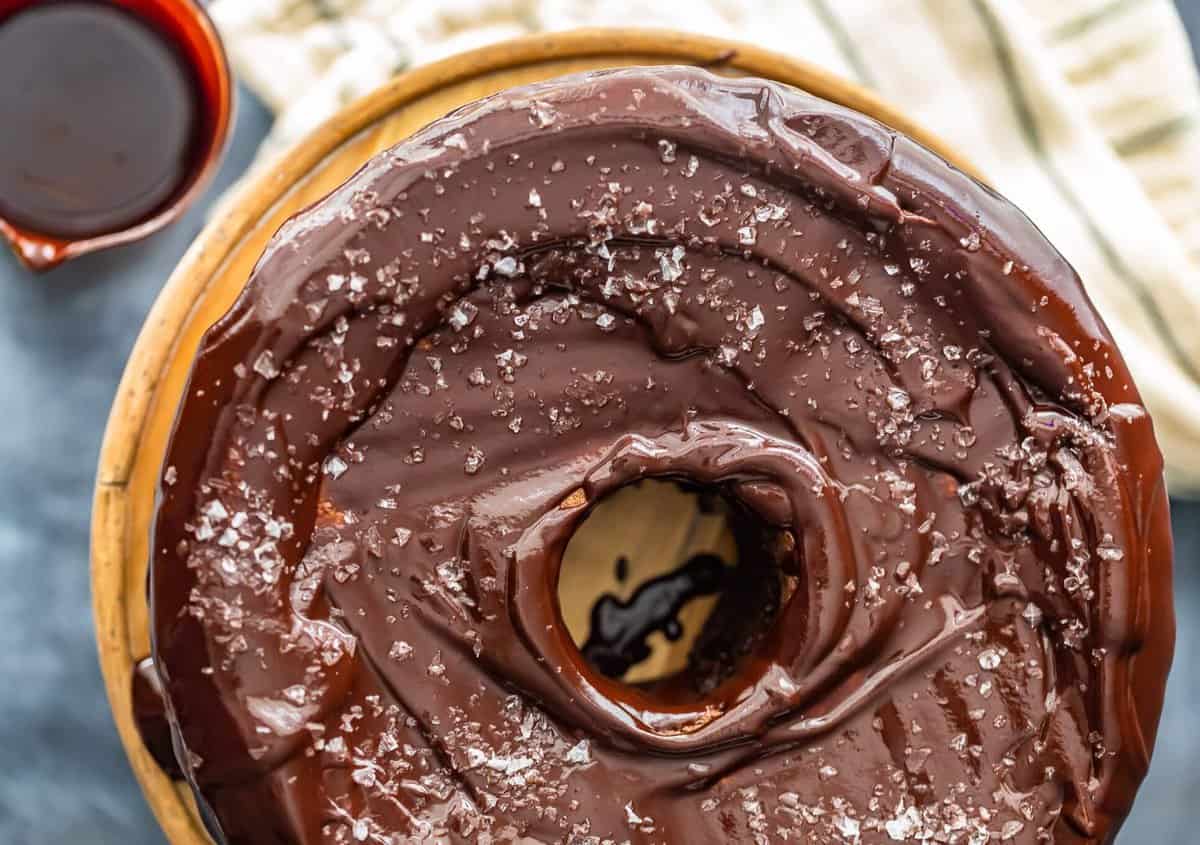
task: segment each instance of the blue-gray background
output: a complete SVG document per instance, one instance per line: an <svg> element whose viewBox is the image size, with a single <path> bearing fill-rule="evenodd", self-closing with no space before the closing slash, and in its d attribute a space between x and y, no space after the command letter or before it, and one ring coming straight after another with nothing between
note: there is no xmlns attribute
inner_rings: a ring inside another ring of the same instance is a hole
<svg viewBox="0 0 1200 845"><path fill-rule="evenodd" d="M7 252L0 250L0 518L0 845L82 843L138 845L164 842L129 769L111 721L95 655L89 597L88 536L92 488L99 446L114 391L138 329L166 277L202 226L207 206L244 171L271 121L263 107L242 90L234 138L220 174L205 200L174 226L143 243L78 260L40 278L24 272ZM1200 502L1174 501L1172 507L1176 544L1176 589L1179 624L1177 652L1153 766L1120 841L1180 845L1200 842L1200 669L1190 661L1200 642ZM1200 46L1200 1L1178 0L1195 46Z"/></svg>

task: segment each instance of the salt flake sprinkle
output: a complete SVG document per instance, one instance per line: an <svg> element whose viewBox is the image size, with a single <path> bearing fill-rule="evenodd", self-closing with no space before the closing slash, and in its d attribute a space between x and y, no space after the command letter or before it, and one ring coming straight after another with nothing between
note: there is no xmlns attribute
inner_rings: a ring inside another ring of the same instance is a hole
<svg viewBox="0 0 1200 845"><path fill-rule="evenodd" d="M256 359L253 365L253 370L265 379L271 380L277 377L280 373L274 359L273 353L269 350L263 350Z"/></svg>

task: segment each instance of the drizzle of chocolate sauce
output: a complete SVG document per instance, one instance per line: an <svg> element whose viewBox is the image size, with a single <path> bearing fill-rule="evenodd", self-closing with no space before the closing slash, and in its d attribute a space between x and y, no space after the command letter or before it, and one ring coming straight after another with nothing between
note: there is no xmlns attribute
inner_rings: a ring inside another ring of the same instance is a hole
<svg viewBox="0 0 1200 845"><path fill-rule="evenodd" d="M160 683L155 671L152 657L147 657L136 664L132 679L132 703L134 719L144 745L160 768L173 780L182 780L184 776L175 757L170 726L166 712Z"/></svg>
<svg viewBox="0 0 1200 845"><path fill-rule="evenodd" d="M611 593L603 594L592 607L589 637L582 650L586 659L607 677L619 679L633 666L648 658L652 652L646 638L656 631L662 632L672 643L682 637L683 629L677 614L693 599L719 593L727 580L727 568L720 557L712 554L697 554L672 571L643 582L626 602Z"/></svg>

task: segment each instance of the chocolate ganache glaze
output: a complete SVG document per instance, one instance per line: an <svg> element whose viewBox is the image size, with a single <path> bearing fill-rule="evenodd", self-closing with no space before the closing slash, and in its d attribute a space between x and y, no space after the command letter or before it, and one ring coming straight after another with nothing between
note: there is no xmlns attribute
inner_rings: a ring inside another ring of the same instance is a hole
<svg viewBox="0 0 1200 845"><path fill-rule="evenodd" d="M204 338L166 459L151 580L155 659L184 771L228 843L407 842L1089 842L1112 840L1147 769L1173 643L1170 536L1160 454L1130 375L1072 269L1018 210L912 141L861 115L773 83L663 67L588 74L503 93L458 110L368 163L351 181L280 229L233 309ZM622 684L588 664L562 624L555 587L564 545L595 502L620 486L659 476L718 492L760 525L760 560L731 577L775 581L745 648L704 651L723 631L704 631L693 664L722 664L652 685Z"/></svg>

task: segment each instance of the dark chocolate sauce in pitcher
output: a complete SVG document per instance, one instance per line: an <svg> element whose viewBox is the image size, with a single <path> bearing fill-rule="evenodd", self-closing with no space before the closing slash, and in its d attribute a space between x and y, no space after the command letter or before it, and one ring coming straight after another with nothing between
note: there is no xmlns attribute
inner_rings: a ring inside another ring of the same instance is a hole
<svg viewBox="0 0 1200 845"><path fill-rule="evenodd" d="M76 239L121 230L152 216L178 193L193 166L203 121L196 78L170 39L134 15L106 2L42 2L0 19L0 215L15 225L51 235Z"/></svg>

